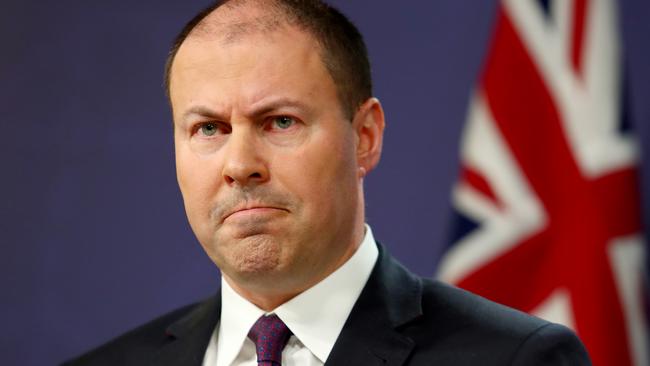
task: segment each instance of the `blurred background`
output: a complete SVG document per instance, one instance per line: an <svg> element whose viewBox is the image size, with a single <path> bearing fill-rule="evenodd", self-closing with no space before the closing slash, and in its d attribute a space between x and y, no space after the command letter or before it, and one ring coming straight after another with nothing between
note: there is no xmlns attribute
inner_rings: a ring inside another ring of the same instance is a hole
<svg viewBox="0 0 650 366"><path fill-rule="evenodd" d="M4 0L0 8L0 178L0 226L2 250L0 257L0 318L4 327L0 337L0 363L7 365L42 365L59 363L173 308L209 296L218 290L219 273L200 248L187 224L175 177L171 120L162 85L163 64L171 41L186 21L209 2L196 0L90 2L77 0L46 2L31 0ZM432 276L450 232L450 192L459 170L459 141L470 97L483 61L496 12L496 1L443 0L410 2L337 0L333 2L357 24L366 38L372 62L376 95L382 100L387 116L384 152L379 168L366 180L367 214L376 236L406 266L422 276ZM625 60L629 80L632 123L642 143L642 182L650 180L650 46L650 3L643 0L620 0L619 5ZM650 185L643 183L643 210L650 212Z"/></svg>

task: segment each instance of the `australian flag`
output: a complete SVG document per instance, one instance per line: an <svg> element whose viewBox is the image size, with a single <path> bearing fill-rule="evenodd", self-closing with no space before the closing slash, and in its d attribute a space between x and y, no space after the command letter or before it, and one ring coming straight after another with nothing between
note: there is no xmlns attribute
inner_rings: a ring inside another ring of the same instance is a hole
<svg viewBox="0 0 650 366"><path fill-rule="evenodd" d="M471 101L462 143L460 178L453 191L452 200L456 216L455 236L439 267L442 279L496 301L571 327L583 341L595 366L648 365L647 320L644 312L645 246L642 231L637 171L638 145L626 117L625 89L621 44L618 32L616 3L612 0L501 0L491 43L481 76Z"/></svg>

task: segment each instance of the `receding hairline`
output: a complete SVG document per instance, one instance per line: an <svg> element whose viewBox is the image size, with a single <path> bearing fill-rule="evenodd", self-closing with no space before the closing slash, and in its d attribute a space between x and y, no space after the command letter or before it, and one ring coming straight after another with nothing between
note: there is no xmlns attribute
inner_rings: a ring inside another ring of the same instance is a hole
<svg viewBox="0 0 650 366"><path fill-rule="evenodd" d="M264 32L270 32L284 25L298 25L288 12L283 11L275 1L271 0L261 2L248 0L232 0L226 2L221 6L213 10L209 13L200 21L196 25L187 35L187 39L196 37L201 38L206 37L208 38L219 37L224 41L228 43L237 41L242 37L250 34Z"/></svg>
<svg viewBox="0 0 650 366"><path fill-rule="evenodd" d="M278 0L226 0L206 14L187 34L181 42L173 50L166 66L165 81L168 97L171 98L171 76L178 53L187 42L206 40L217 40L227 44L235 43L248 36L259 34L266 34L291 27L300 30L313 40L317 47L324 65L324 50L318 39L305 27L300 25L299 20L284 8Z"/></svg>
<svg viewBox="0 0 650 366"><path fill-rule="evenodd" d="M297 30L313 41L316 50L319 54L319 58L329 77L335 82L333 77L326 64L326 51L317 37L306 27L301 25L297 18L283 8L274 0L257 1L253 0L230 0L205 15L192 29L178 46L175 51L168 67L166 84L171 106L171 99L172 73L176 58L185 44L204 41L211 42L216 41L224 45L229 45L241 41L245 38L262 34L266 35L291 29ZM339 90L337 85L337 95Z"/></svg>
<svg viewBox="0 0 650 366"><path fill-rule="evenodd" d="M165 90L170 103L171 70L178 52L187 39L199 36L220 37L226 41L233 42L246 35L261 32L265 34L284 27L298 29L314 40L315 49L329 74L335 83L341 106L352 119L356 111L372 94L372 81L367 50L363 37L357 28L344 14L321 0L220 0L197 14L183 29L177 36L165 63Z"/></svg>

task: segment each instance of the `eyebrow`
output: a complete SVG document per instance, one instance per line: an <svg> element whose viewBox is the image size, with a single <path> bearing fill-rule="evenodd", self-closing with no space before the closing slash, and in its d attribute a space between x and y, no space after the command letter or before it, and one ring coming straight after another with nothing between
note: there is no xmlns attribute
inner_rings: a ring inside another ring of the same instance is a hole
<svg viewBox="0 0 650 366"><path fill-rule="evenodd" d="M185 111L181 117L181 121L186 121L190 116L195 115L204 116L213 118L221 120L225 120L224 115L215 110L203 105L197 105L192 107Z"/></svg>
<svg viewBox="0 0 650 366"><path fill-rule="evenodd" d="M257 116L263 115L277 110L283 108L292 108L298 110L302 112L308 112L312 109L306 104L298 100L286 97L270 97L272 98L267 98L253 104L245 113L248 117Z"/></svg>
<svg viewBox="0 0 650 366"><path fill-rule="evenodd" d="M245 116L249 117L249 118L267 114L282 108L291 108L306 113L311 111L311 108L306 104L300 101L286 97L279 97L275 98L267 98L261 101L254 103L251 107L244 111ZM229 119L227 115L209 107L204 105L197 105L190 108L181 115L182 121L186 121L191 116L195 115L213 118L222 121L226 121Z"/></svg>

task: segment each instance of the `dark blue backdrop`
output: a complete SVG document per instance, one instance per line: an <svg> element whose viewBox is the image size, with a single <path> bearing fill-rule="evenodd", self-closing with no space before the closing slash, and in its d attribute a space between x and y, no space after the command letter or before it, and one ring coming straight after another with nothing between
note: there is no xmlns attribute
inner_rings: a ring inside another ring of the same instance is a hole
<svg viewBox="0 0 650 366"><path fill-rule="evenodd" d="M0 224L2 247L0 262L1 305L0 362L6 365L50 365L100 343L156 315L214 292L218 283L218 272L204 255L186 223L174 172L171 122L162 87L162 69L169 42L186 19L207 3L203 0L89 2L78 0L63 0L45 5L37 0L4 0L0 12L0 143L2 208ZM372 58L377 96L384 102L388 122L383 160L367 181L368 218L380 240L410 268L421 275L432 275L447 231L449 190L457 169L458 140L471 88L480 66L495 11L495 1L458 0L407 2L339 0L335 2L356 22L366 36ZM623 0L622 5L623 33L631 83L632 113L644 144L645 176L648 182L650 128L650 52L647 39L650 34L650 3L642 0ZM650 213L648 184L644 184L644 208Z"/></svg>

